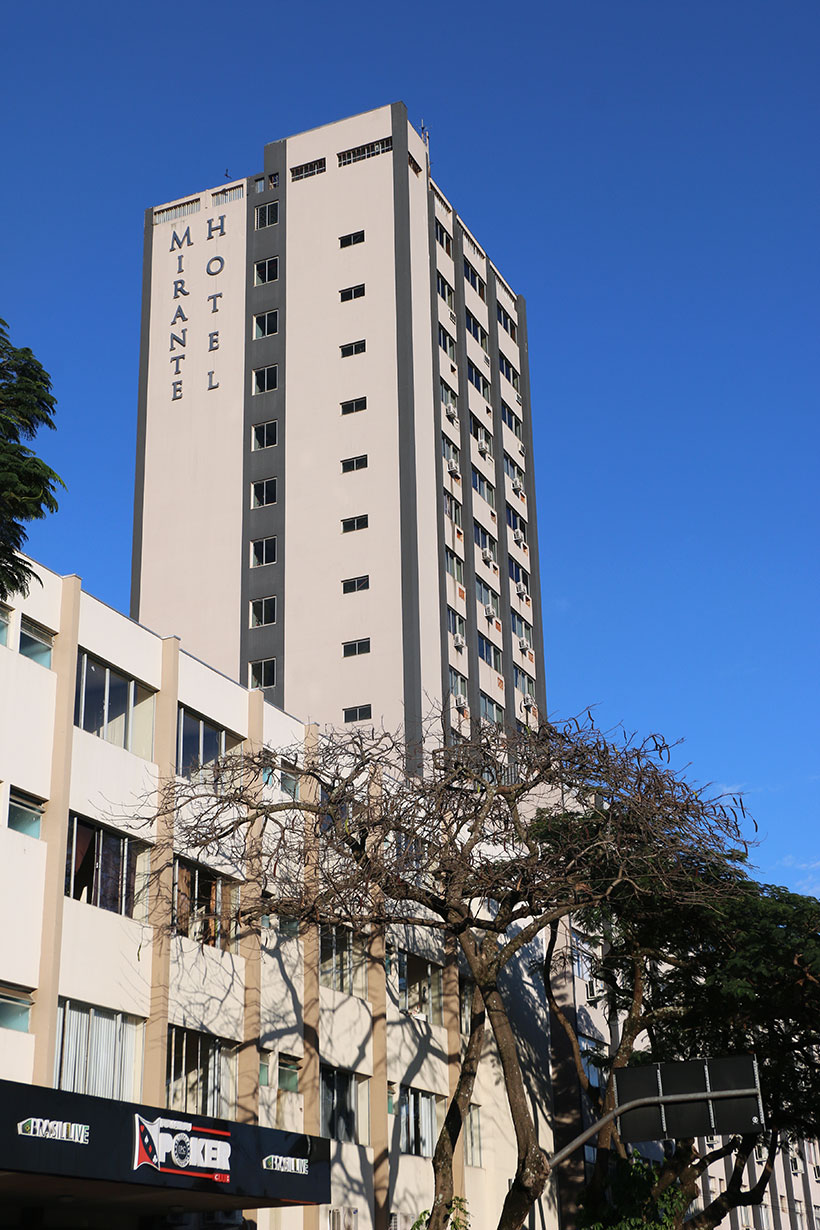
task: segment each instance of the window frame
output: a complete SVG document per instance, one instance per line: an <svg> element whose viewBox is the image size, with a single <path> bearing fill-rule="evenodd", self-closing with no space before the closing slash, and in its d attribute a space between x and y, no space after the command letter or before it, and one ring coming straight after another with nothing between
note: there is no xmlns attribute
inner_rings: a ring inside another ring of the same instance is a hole
<svg viewBox="0 0 820 1230"><path fill-rule="evenodd" d="M340 290L340 303L349 302L364 297L366 292L366 283L360 283L344 288Z"/></svg>
<svg viewBox="0 0 820 1230"><path fill-rule="evenodd" d="M275 475L270 477L251 481L251 510L268 507L277 504L277 479ZM273 498L268 499L270 483L272 484Z"/></svg>
<svg viewBox="0 0 820 1230"><path fill-rule="evenodd" d="M278 364L271 364L252 370L252 396L260 396L278 390Z"/></svg>
<svg viewBox="0 0 820 1230"><path fill-rule="evenodd" d="M254 660L249 663L249 690L265 690L276 687L277 670L275 657Z"/></svg>
<svg viewBox="0 0 820 1230"><path fill-rule="evenodd" d="M251 451L261 451L278 445L278 419L272 419L251 425ZM273 439L269 439L272 434Z"/></svg>
<svg viewBox="0 0 820 1230"><path fill-rule="evenodd" d="M250 568L264 567L277 562L277 535L273 535L255 539L250 541ZM273 558L259 560L255 559L257 554L256 549L262 543L262 553L267 555L268 545L273 542Z"/></svg>
<svg viewBox="0 0 820 1230"><path fill-rule="evenodd" d="M279 223L279 200L272 201L255 206L255 225L254 229L257 231L269 228Z"/></svg>
<svg viewBox="0 0 820 1230"><path fill-rule="evenodd" d="M368 468L368 454L363 454L341 460L341 473L345 474L359 471Z"/></svg>
<svg viewBox="0 0 820 1230"><path fill-rule="evenodd" d="M254 262L254 286L264 286L278 280L279 274L279 256L264 258ZM269 271L269 266L273 266L274 271L272 276L267 276ZM262 272L262 266L265 266L264 271L265 277L261 276Z"/></svg>
<svg viewBox="0 0 820 1230"><path fill-rule="evenodd" d="M369 574L364 574L357 577L342 579L342 591L343 595L354 593L363 592L370 589L370 581ZM365 584L358 584L363 581Z"/></svg>
<svg viewBox="0 0 820 1230"><path fill-rule="evenodd" d="M278 334L278 323L279 309L270 309L259 313L255 313L253 317L253 323L252 340L261 340ZM267 328L268 324L273 317L273 328ZM264 330L260 332L260 322L264 322Z"/></svg>
<svg viewBox="0 0 820 1230"><path fill-rule="evenodd" d="M339 244L342 249L360 244L365 242L365 230L358 230L339 237Z"/></svg>

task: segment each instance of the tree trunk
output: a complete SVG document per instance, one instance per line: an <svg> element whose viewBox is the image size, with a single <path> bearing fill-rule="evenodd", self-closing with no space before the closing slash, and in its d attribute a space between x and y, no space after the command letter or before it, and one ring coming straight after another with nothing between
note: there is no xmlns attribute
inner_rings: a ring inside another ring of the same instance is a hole
<svg viewBox="0 0 820 1230"><path fill-rule="evenodd" d="M451 1214L454 1194L453 1163L454 1151L469 1108L482 1051L485 1026L485 1011L477 986L473 994L471 1017L471 1029L456 1088L450 1102L443 1126L438 1138L433 1158L435 1189L433 1206L426 1230L445 1230Z"/></svg>

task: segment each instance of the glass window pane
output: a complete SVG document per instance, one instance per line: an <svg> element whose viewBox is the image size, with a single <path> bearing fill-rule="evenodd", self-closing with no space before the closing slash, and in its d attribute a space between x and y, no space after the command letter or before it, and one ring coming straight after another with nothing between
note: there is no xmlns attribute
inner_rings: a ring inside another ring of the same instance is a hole
<svg viewBox="0 0 820 1230"><path fill-rule="evenodd" d="M28 1032L30 1006L27 1002L5 997L0 994L0 1029L10 1029L23 1032Z"/></svg>
<svg viewBox="0 0 820 1230"><path fill-rule="evenodd" d="M206 722L202 721L202 726L203 733L202 742L202 765L211 763L219 757L221 750L220 730Z"/></svg>
<svg viewBox="0 0 820 1230"><path fill-rule="evenodd" d="M109 668L108 703L106 737L107 741L124 749L126 745L126 730L129 688L129 680L114 670Z"/></svg>
<svg viewBox="0 0 820 1230"><path fill-rule="evenodd" d="M31 837L39 838L40 833L41 807L33 801L28 801L24 798L12 795L9 800L8 827L18 832Z"/></svg>
<svg viewBox="0 0 820 1230"><path fill-rule="evenodd" d="M21 627L19 647L20 654L46 667L50 667L52 650L50 640L46 632L42 636L49 639L45 640L24 622Z"/></svg>
<svg viewBox="0 0 820 1230"><path fill-rule="evenodd" d="M85 694L83 724L83 729L98 736L102 737L104 730L105 702L105 681L106 669L104 665L87 657L85 679Z"/></svg>
<svg viewBox="0 0 820 1230"><path fill-rule="evenodd" d="M76 818L76 840L74 861L73 898L91 904L95 904L95 893L96 831L94 827Z"/></svg>
<svg viewBox="0 0 820 1230"><path fill-rule="evenodd" d="M178 772L183 776L189 775L194 765L198 764L200 756L199 738L200 734L200 720L183 709L181 728L181 744L178 767Z"/></svg>
<svg viewBox="0 0 820 1230"><path fill-rule="evenodd" d="M130 750L135 754L147 760L152 760L153 753L154 693L138 684L134 684L134 706L131 719Z"/></svg>
<svg viewBox="0 0 820 1230"><path fill-rule="evenodd" d="M122 856L123 840L116 834L104 830L100 832L98 882L98 903L101 908L114 912L120 912L120 891L122 867Z"/></svg>

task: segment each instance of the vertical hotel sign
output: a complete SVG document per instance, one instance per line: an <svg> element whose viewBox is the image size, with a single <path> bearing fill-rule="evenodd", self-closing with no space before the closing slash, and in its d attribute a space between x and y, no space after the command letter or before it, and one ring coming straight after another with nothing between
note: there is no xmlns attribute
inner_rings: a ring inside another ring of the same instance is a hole
<svg viewBox="0 0 820 1230"><path fill-rule="evenodd" d="M185 389L185 372L183 366L187 357L188 348L192 291L189 286L190 264L186 268L186 262L195 263L198 254L187 251L196 247L189 223L186 227L172 230L169 252L177 261L172 273L172 311L169 334L169 353L171 372L171 401L182 400ZM220 348L219 322L215 320L207 331L207 352L209 359L214 355L212 368L207 371L206 391L212 391L219 388L217 353ZM217 278L226 268L225 256L205 251L204 270L207 279ZM207 229L204 244L226 235L226 214L206 218ZM205 299L210 306L209 315L219 315L224 292L214 289L205 294Z"/></svg>

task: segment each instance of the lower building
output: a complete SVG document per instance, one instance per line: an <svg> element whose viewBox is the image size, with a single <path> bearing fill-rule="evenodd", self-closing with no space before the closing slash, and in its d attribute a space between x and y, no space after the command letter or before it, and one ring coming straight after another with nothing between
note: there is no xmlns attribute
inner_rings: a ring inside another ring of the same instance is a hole
<svg viewBox="0 0 820 1230"><path fill-rule="evenodd" d="M165 893L156 889L157 852L174 842L169 819L156 807L162 785L242 744L293 747L305 742L304 724L186 653L176 637L160 638L82 591L79 578L39 569L29 597L0 608L0 926L6 941L0 947L0 1227L119 1227L124 1230L254 1224L263 1230L405 1230L433 1201L431 1153L456 1076L463 1042L458 969L433 936L389 936L389 960L365 954L342 927L298 929L288 918L269 916L254 930L240 931L237 921L248 885L240 869L180 852L167 863ZM456 1162L457 1190L466 1200L473 1230L493 1230L516 1165L514 1138L495 1054L488 1043ZM550 1141L546 1013L522 965L520 1029L546 1148ZM298 766L283 762L274 786L285 797L298 790ZM538 1226L558 1225L549 1195L537 1211Z"/></svg>

